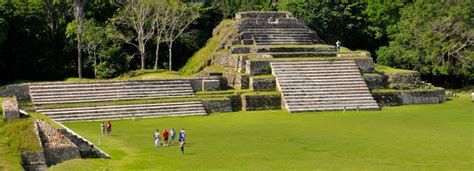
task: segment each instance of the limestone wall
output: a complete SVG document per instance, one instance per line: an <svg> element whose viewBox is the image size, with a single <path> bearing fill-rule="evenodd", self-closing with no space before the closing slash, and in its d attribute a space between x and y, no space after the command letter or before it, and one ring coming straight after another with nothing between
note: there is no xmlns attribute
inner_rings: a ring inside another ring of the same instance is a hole
<svg viewBox="0 0 474 171"><path fill-rule="evenodd" d="M276 90L276 83L275 78L259 78L251 77L249 81L250 90L253 91L272 91Z"/></svg>
<svg viewBox="0 0 474 171"><path fill-rule="evenodd" d="M224 99L220 100L203 100L202 102L206 111L208 114L211 113L227 112L231 112L233 111L232 108L231 100L229 99Z"/></svg>
<svg viewBox="0 0 474 171"><path fill-rule="evenodd" d="M242 109L243 111L262 110L270 110L281 109L281 96L279 95L245 95L245 94L241 96L242 104Z"/></svg>
<svg viewBox="0 0 474 171"><path fill-rule="evenodd" d="M189 79L193 90L196 91L204 91L221 90L227 88L227 83L225 79L226 78L218 77L202 77L198 78L195 78Z"/></svg>
<svg viewBox="0 0 474 171"><path fill-rule="evenodd" d="M19 101L30 101L29 90L29 84L12 84L14 85L9 85L2 89L0 89L0 97L9 97L16 96Z"/></svg>
<svg viewBox="0 0 474 171"><path fill-rule="evenodd" d="M236 89L248 89L249 87L249 75L239 74L235 72L227 72L223 74L227 81L228 85L229 85Z"/></svg>
<svg viewBox="0 0 474 171"><path fill-rule="evenodd" d="M264 18L266 19L270 17L277 18L292 18L293 16L291 13L287 12L274 12L268 11L264 12L256 11L251 11L247 12L242 12L236 13L235 19L252 18Z"/></svg>
<svg viewBox="0 0 474 171"><path fill-rule="evenodd" d="M443 89L437 89L435 90L414 90L398 92L373 92L372 94L375 100L382 106L394 106L414 104L436 104L446 100L445 90Z"/></svg>
<svg viewBox="0 0 474 171"><path fill-rule="evenodd" d="M81 156L77 146L66 137L57 130L43 120L36 120L36 124L37 124L41 141L43 147L47 165L49 166L57 164L68 160L81 158Z"/></svg>
<svg viewBox="0 0 474 171"><path fill-rule="evenodd" d="M12 99L7 100L2 103L3 114L3 118L7 120L19 119L20 117L19 105L17 101L17 100L12 98Z"/></svg>
<svg viewBox="0 0 474 171"><path fill-rule="evenodd" d="M365 58L353 58L353 59L358 66L361 73L373 73L375 71L374 66L373 58L369 57Z"/></svg>
<svg viewBox="0 0 474 171"><path fill-rule="evenodd" d="M26 171L38 171L46 170L47 168L46 160L44 155L44 151L42 150L41 151L35 152L22 152L21 157L21 164ZM39 143L39 146L42 148L42 147L39 130L36 121L32 123L34 124L33 130Z"/></svg>
<svg viewBox="0 0 474 171"><path fill-rule="evenodd" d="M65 136L72 142L76 145L79 151L82 158L110 158L110 156L106 153L99 149L93 144L84 138L80 136L71 130L70 130L66 128L61 128L63 129L58 129L58 130L61 134Z"/></svg>
<svg viewBox="0 0 474 171"><path fill-rule="evenodd" d="M242 109L242 104L241 95L239 94L231 96L229 98L231 102L232 111L238 111Z"/></svg>
<svg viewBox="0 0 474 171"><path fill-rule="evenodd" d="M246 73L253 76L254 75L262 75L271 74L271 68L270 61L253 61L247 60L246 63Z"/></svg>
<svg viewBox="0 0 474 171"><path fill-rule="evenodd" d="M378 74L374 74L372 73L370 74L363 74L363 76L364 80L369 88L370 89L381 89L386 87L387 83L386 78L382 75Z"/></svg>

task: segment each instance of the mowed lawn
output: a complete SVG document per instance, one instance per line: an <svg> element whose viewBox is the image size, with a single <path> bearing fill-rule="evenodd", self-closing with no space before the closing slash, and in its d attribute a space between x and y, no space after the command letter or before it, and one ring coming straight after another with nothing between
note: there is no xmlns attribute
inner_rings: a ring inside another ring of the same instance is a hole
<svg viewBox="0 0 474 171"><path fill-rule="evenodd" d="M113 127L113 137L101 137L99 122L66 123L66 125L95 143L101 138L100 148L111 155L113 159L93 159L68 161L51 168L55 170L102 170L106 169L117 170L338 170L342 169L353 170L413 170L472 170L474 166L474 123L473 106L469 96L465 95L441 104L433 105L413 105L398 107L389 107L379 111L302 113L292 114L282 111L237 112L232 113L212 114L208 116L174 117L166 118L112 121ZM152 132L157 128L161 130L165 128L186 129L188 139L185 155L181 155L178 146L154 148Z"/></svg>

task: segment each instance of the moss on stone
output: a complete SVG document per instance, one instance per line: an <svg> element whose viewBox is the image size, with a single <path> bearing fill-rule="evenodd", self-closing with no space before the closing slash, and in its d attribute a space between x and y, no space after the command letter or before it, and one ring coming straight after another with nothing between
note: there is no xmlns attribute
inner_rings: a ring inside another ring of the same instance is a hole
<svg viewBox="0 0 474 171"><path fill-rule="evenodd" d="M398 69L387 66L385 66L377 64L375 66L375 70L379 72L386 73L384 74L397 73L402 73L417 72L412 70Z"/></svg>

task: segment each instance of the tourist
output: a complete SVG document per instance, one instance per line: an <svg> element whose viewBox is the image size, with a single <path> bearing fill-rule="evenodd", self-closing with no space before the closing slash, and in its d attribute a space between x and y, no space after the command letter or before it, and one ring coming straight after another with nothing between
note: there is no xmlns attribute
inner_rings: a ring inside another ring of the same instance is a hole
<svg viewBox="0 0 474 171"><path fill-rule="evenodd" d="M337 39L336 44L337 51L339 51L341 46L341 42L338 40Z"/></svg>
<svg viewBox="0 0 474 171"><path fill-rule="evenodd" d="M185 141L186 139L186 134L184 128L182 128L181 132L180 130L181 139Z"/></svg>
<svg viewBox="0 0 474 171"><path fill-rule="evenodd" d="M106 134L106 127L104 122L102 122L100 126L101 128L102 137L103 136L107 135Z"/></svg>
<svg viewBox="0 0 474 171"><path fill-rule="evenodd" d="M106 128L107 136L110 136L111 134L112 129L112 125L111 125L110 121L107 121Z"/></svg>
<svg viewBox="0 0 474 171"><path fill-rule="evenodd" d="M271 28L273 28L273 23L274 25L273 18L271 15L267 20L267 21Z"/></svg>
<svg viewBox="0 0 474 171"><path fill-rule="evenodd" d="M158 128L153 135L154 139L155 147L159 147L160 145L160 134Z"/></svg>
<svg viewBox="0 0 474 171"><path fill-rule="evenodd" d="M178 142L181 142L182 138L183 140L182 134L180 131L178 134Z"/></svg>
<svg viewBox="0 0 474 171"><path fill-rule="evenodd" d="M168 145L169 131L168 133L167 129L164 129L163 133L163 137L164 141L163 142L163 146L168 146Z"/></svg>
<svg viewBox="0 0 474 171"><path fill-rule="evenodd" d="M174 144L176 133L173 127L170 131L170 135L171 139L170 142L171 140L171 144Z"/></svg>
<svg viewBox="0 0 474 171"><path fill-rule="evenodd" d="M182 139L179 144L180 146L180 148L183 155L184 153L184 147L185 143L184 139Z"/></svg>

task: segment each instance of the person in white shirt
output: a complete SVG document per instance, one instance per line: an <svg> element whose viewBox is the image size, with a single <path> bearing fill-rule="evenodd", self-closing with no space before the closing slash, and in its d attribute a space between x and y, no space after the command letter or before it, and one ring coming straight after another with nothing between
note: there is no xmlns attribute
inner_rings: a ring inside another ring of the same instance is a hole
<svg viewBox="0 0 474 171"><path fill-rule="evenodd" d="M158 129L157 129L153 135L155 142L155 146L158 147L160 146L160 133Z"/></svg>

